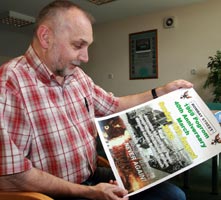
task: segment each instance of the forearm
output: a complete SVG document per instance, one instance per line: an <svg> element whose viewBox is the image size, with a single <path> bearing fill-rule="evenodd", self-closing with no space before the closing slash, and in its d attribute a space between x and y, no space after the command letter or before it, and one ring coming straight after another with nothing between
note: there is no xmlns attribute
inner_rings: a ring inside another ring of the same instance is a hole
<svg viewBox="0 0 221 200"><path fill-rule="evenodd" d="M152 90L147 91L142 93L120 97L119 104L119 106L116 112L118 112L134 106L144 103L153 99L153 97L151 91ZM155 89L157 96L161 96L165 94L166 92L163 87L159 87Z"/></svg>
<svg viewBox="0 0 221 200"><path fill-rule="evenodd" d="M91 194L91 188L89 187L78 184L75 184L64 180L37 169L33 168L32 169L26 172L21 173L13 175L3 176L0 177L0 190L9 191L25 191L40 192L46 194L50 196L71 196L82 197L82 193L83 194L85 198L89 198Z"/></svg>
<svg viewBox="0 0 221 200"><path fill-rule="evenodd" d="M119 99L119 105L116 111L117 112L124 110L148 101L154 98L153 97L151 90L138 94L121 97ZM157 96L161 96L177 89L182 88L189 88L193 87L193 84L184 80L177 80L160 87L158 87L155 89Z"/></svg>

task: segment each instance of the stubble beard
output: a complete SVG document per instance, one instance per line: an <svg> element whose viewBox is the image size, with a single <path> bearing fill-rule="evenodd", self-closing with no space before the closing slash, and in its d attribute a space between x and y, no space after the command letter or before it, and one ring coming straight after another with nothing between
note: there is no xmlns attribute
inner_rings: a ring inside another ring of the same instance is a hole
<svg viewBox="0 0 221 200"><path fill-rule="evenodd" d="M71 61L69 66L64 66L61 68L56 67L58 68L56 68L55 73L58 77L59 76L63 77L68 76L72 74L73 74L74 70L76 67L80 67L81 63L80 61Z"/></svg>

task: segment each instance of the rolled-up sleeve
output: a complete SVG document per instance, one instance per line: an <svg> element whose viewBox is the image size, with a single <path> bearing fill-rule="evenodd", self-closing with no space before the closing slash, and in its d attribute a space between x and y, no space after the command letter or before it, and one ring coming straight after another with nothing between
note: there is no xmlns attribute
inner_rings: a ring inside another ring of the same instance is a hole
<svg viewBox="0 0 221 200"><path fill-rule="evenodd" d="M114 113L119 104L119 98L114 96L112 93L107 92L100 87L96 85L94 87L94 93L95 111L95 116L105 116Z"/></svg>

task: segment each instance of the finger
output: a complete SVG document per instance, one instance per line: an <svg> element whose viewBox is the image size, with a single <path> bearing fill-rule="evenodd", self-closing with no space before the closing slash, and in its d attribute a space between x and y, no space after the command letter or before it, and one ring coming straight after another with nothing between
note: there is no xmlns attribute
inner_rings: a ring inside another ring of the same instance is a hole
<svg viewBox="0 0 221 200"><path fill-rule="evenodd" d="M117 187L117 189L116 187L114 191L113 191L117 196L121 197L125 197L128 193L128 191L124 189Z"/></svg>
<svg viewBox="0 0 221 200"><path fill-rule="evenodd" d="M110 180L109 183L114 185L118 185L116 180Z"/></svg>

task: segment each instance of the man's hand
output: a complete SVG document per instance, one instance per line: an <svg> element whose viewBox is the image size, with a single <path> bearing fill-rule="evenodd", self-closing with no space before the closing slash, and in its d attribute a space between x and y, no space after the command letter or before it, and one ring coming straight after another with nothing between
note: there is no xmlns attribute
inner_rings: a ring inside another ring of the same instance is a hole
<svg viewBox="0 0 221 200"><path fill-rule="evenodd" d="M91 188L93 192L91 192L91 197L92 199L101 200L129 200L127 199L129 198L124 196L128 194L128 191L124 189L123 189L118 186L114 184L104 183L100 183L94 186L91 186Z"/></svg>
<svg viewBox="0 0 221 200"><path fill-rule="evenodd" d="M181 88L189 88L193 87L193 84L185 80L181 80L183 79L180 80L176 80L166 84L166 85L163 86L156 89L156 92L158 96L160 96L168 93Z"/></svg>
<svg viewBox="0 0 221 200"><path fill-rule="evenodd" d="M116 180L110 180L109 183L111 184L118 185Z"/></svg>

